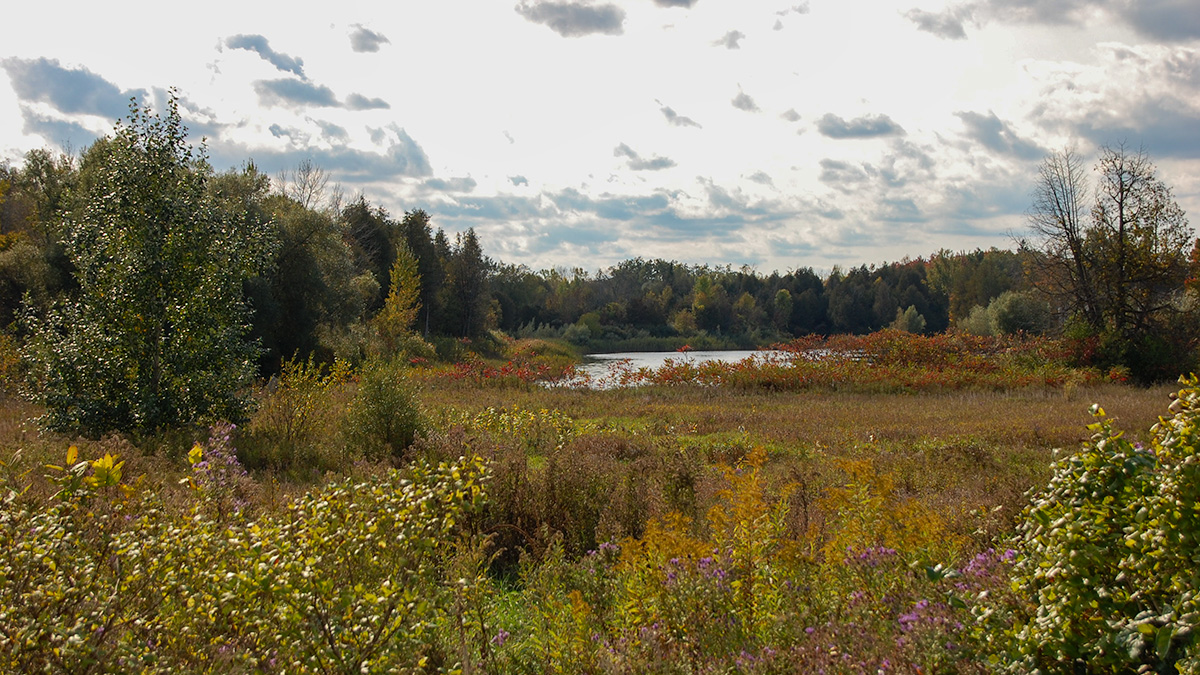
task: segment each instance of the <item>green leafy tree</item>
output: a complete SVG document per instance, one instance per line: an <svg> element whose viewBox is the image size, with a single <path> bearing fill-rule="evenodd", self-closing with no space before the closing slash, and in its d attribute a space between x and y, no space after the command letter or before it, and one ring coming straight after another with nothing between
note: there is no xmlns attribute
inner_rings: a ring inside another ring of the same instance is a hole
<svg viewBox="0 0 1200 675"><path fill-rule="evenodd" d="M894 329L917 334L924 332L926 325L926 321L923 315L919 313L914 305L910 305L904 310L897 309L894 321L890 327Z"/></svg>
<svg viewBox="0 0 1200 675"><path fill-rule="evenodd" d="M33 367L35 397L48 409L43 420L49 428L92 435L111 430L147 430L209 417L237 418L243 410L243 388L254 372L255 346L245 339L250 311L243 300L242 285L264 262L270 247L268 232L259 221L223 210L206 188L211 174L203 148L196 152L189 144L173 95L161 117L132 102L128 122L119 124L93 160L78 206L63 223L66 246L79 290L41 317L25 314L31 335L26 354Z"/></svg>
<svg viewBox="0 0 1200 675"><path fill-rule="evenodd" d="M428 337L440 311L440 292L445 279L444 258L438 249L429 216L425 211L418 209L406 213L400 224L399 234L417 260L421 283L422 329L424 336Z"/></svg>
<svg viewBox="0 0 1200 675"><path fill-rule="evenodd" d="M386 290L390 270L394 262L394 246L388 233L394 225L385 210L379 207L373 207L361 196L342 211L341 218L346 240L354 253L356 269L360 273L369 273L376 281L380 290ZM368 303L368 310L375 313L382 304L384 296L378 292Z"/></svg>
<svg viewBox="0 0 1200 675"><path fill-rule="evenodd" d="M1018 333L1043 334L1052 326L1051 308L1047 302L1032 291L1008 291L995 298L989 305L989 310L992 314L997 334L1014 334Z"/></svg>
<svg viewBox="0 0 1200 675"><path fill-rule="evenodd" d="M264 197L263 206L271 216L272 235L278 243L266 272L250 282L248 291L255 309L253 336L261 338L264 351L261 361L262 375L278 372L284 360L316 354L320 360L331 361L333 349L326 342L329 336L340 334L362 319L379 289L373 273L356 271L354 251L342 236L342 230L329 214L305 208L298 202L279 193Z"/></svg>
<svg viewBox="0 0 1200 675"><path fill-rule="evenodd" d="M790 292L786 289L781 288L776 293L774 297L772 319L775 326L780 331L787 332L791 319L794 305L793 298Z"/></svg>

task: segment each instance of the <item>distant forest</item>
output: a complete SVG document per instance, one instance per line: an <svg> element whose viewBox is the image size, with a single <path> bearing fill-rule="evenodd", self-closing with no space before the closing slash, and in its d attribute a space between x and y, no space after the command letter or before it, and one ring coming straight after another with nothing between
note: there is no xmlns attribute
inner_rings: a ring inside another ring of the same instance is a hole
<svg viewBox="0 0 1200 675"><path fill-rule="evenodd" d="M599 271L580 267L539 270L490 259L473 229L450 236L417 207L397 218L362 195L347 201L321 168L306 163L273 179L249 162L239 169L216 173L201 155L190 164L207 203L241 224L236 226L270 240L266 263L241 284L250 310L248 335L259 343L258 373L264 377L278 372L287 359L362 361L372 322L393 289L392 269L399 257L416 262L417 307L413 330L431 344L485 338L497 330L512 337L563 338L584 350L755 347L810 334L862 334L888 328L928 334L954 329L978 334L1061 333L1080 314L1077 306L1039 286L1048 253L1035 247L1013 250L937 251L928 257L835 270L823 277L810 268L776 272L636 258ZM79 213L94 213L97 201L97 167L110 163L112 139L105 137L77 156L41 150L30 151L20 167L0 166L0 322L10 339L21 343L24 317L42 315L78 290L79 270L74 269L68 246L80 237Z"/></svg>
<svg viewBox="0 0 1200 675"><path fill-rule="evenodd" d="M496 328L512 336L560 337L584 347L642 339L721 339L722 344L758 345L806 334L865 333L894 325L916 332L941 332L1004 295L1028 291L1021 254L1010 251L939 252L929 258L835 271L823 278L810 268L764 274L749 268L685 264L676 261L633 259L603 270L565 269L537 270L490 259L473 229L450 237L420 208L397 218L360 196L343 205L321 169L306 164L274 181L251 165L211 176L206 185L218 203L267 227L277 244L266 272L245 282L245 294L254 310L252 334L264 347L263 373L275 372L282 359L311 354L328 357L354 349L355 334L380 310L390 290L390 270L402 245L418 260L421 307L416 328L427 337L478 337ZM63 225L82 205L92 164L104 153L103 140L77 157L38 150L29 153L21 169L0 166L0 323L15 332L23 301L35 309L71 292L73 275L63 244ZM1043 330L1051 326L1043 318L1023 325L1012 322L1005 329ZM987 323L977 323L976 330L993 330Z"/></svg>

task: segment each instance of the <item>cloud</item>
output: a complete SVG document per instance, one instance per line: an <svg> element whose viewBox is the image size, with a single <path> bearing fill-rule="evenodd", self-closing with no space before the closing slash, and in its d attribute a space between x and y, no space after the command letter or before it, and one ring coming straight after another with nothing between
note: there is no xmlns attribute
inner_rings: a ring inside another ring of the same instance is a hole
<svg viewBox="0 0 1200 675"><path fill-rule="evenodd" d="M613 4L592 5L581 2L559 2L551 0L536 0L531 4L524 0L516 6L515 11L531 22L543 24L564 37L577 37L593 34L622 35L625 16L625 11Z"/></svg>
<svg viewBox="0 0 1200 675"><path fill-rule="evenodd" d="M760 170L746 177L750 181L769 186L773 186L773 179L767 174Z"/></svg>
<svg viewBox="0 0 1200 675"><path fill-rule="evenodd" d="M346 109L355 110L390 109L390 104L380 98L368 98L360 94L352 93L346 99L345 105Z"/></svg>
<svg viewBox="0 0 1200 675"><path fill-rule="evenodd" d="M45 103L62 113L95 115L115 120L124 117L128 112L131 98L141 100L148 94L142 89L123 91L114 84L85 68L69 69L62 67L57 60L42 58L27 60L13 57L1 60L0 65L8 74L15 92L21 101Z"/></svg>
<svg viewBox="0 0 1200 675"><path fill-rule="evenodd" d="M1113 0L987 0L981 4L991 16L1008 21L1057 25L1079 23L1083 21L1089 11Z"/></svg>
<svg viewBox="0 0 1200 675"><path fill-rule="evenodd" d="M760 109L751 97L739 89L739 94L731 100L731 104L738 109L749 112L759 112Z"/></svg>
<svg viewBox="0 0 1200 675"><path fill-rule="evenodd" d="M856 166L843 161L826 158L819 161L822 170L818 178L822 182L847 192L847 186L863 183L870 179L870 175L867 170L860 166Z"/></svg>
<svg viewBox="0 0 1200 675"><path fill-rule="evenodd" d="M91 145L99 138L98 134L75 122L67 120L56 119L39 113L27 106L22 105L21 109L23 120L23 131L28 134L38 134L49 143L55 144L64 149L70 148L75 149L85 148Z"/></svg>
<svg viewBox="0 0 1200 675"><path fill-rule="evenodd" d="M710 228L708 234L712 236L718 233L713 230L723 226L730 229L722 234L732 240L744 240L747 233L741 226L751 223L768 226L784 222L797 215L800 211L794 203L788 203L773 199L757 199L747 194L740 188L729 189L718 184L710 178L697 177L697 182L703 187L707 201L707 206L698 211L705 215L698 217L684 217L684 221L693 224L701 223Z"/></svg>
<svg viewBox="0 0 1200 675"><path fill-rule="evenodd" d="M741 32L736 30L732 30L728 32L721 38L713 42L713 45L718 46L723 46L729 49L739 49L740 45L739 42L747 36Z"/></svg>
<svg viewBox="0 0 1200 675"><path fill-rule="evenodd" d="M1153 156L1200 159L1200 136L1194 131L1200 124L1200 50L1178 47L1147 45L1133 47L1119 44L1105 44L1097 47L1100 60L1091 66L1070 65L1045 67L1035 74L1038 81L1037 103L1030 112L1030 118L1055 135L1087 139L1098 145L1126 142L1132 146L1143 146Z"/></svg>
<svg viewBox="0 0 1200 675"><path fill-rule="evenodd" d="M809 3L807 0L800 4L789 7L782 10L776 11L777 15L782 17L792 13L799 14L808 14L810 11Z"/></svg>
<svg viewBox="0 0 1200 675"><path fill-rule="evenodd" d="M325 121L313 120L320 128L324 137L328 140L335 140L344 142L349 140L349 134L345 128L333 123Z"/></svg>
<svg viewBox="0 0 1200 675"><path fill-rule="evenodd" d="M546 218L556 215L551 207L544 206L540 196L531 197L508 195L484 196L454 197L431 204L429 211L434 214L467 221L469 223L493 224L498 221L535 220Z"/></svg>
<svg viewBox="0 0 1200 675"><path fill-rule="evenodd" d="M669 158L657 156L649 159L645 159L623 142L620 145L615 148L613 154L617 157L626 157L628 160L627 164L630 169L636 171L655 171L670 168L675 166L676 162Z"/></svg>
<svg viewBox="0 0 1200 675"><path fill-rule="evenodd" d="M660 109L670 125L684 127L694 127L701 128L701 125L689 117L678 115L670 106L664 106Z"/></svg>
<svg viewBox="0 0 1200 675"><path fill-rule="evenodd" d="M1152 38L1169 41L1184 41L1200 37L1200 11L1193 0L1137 0L1139 1L1117 4L1118 11L1139 33Z"/></svg>
<svg viewBox="0 0 1200 675"><path fill-rule="evenodd" d="M911 198L889 198L880 200L874 215L876 219L887 222L910 223L919 222L925 219L920 209Z"/></svg>
<svg viewBox="0 0 1200 675"><path fill-rule="evenodd" d="M555 194L546 195L557 208L564 212L589 213L609 220L627 221L664 210L671 205L667 195L661 192L650 195L638 196L616 196L604 194L596 198L586 195L574 188L566 188Z"/></svg>
<svg viewBox="0 0 1200 675"><path fill-rule="evenodd" d="M436 178L431 178L426 180L422 183L422 187L426 189L442 192L469 193L473 191L477 186L477 182L472 178L468 176L466 177L455 177L446 179Z"/></svg>
<svg viewBox="0 0 1200 675"><path fill-rule="evenodd" d="M798 122L801 118L800 114L793 108L783 112L780 116L781 118L790 122Z"/></svg>
<svg viewBox="0 0 1200 675"><path fill-rule="evenodd" d="M300 80L287 78L274 80L259 80L254 83L254 88L259 97L260 103L266 106L299 107L309 106L338 107L339 103L335 95L331 89L323 85L316 85Z"/></svg>
<svg viewBox="0 0 1200 675"><path fill-rule="evenodd" d="M654 0L654 2L657 6L664 7L676 7L691 8L699 0Z"/></svg>
<svg viewBox="0 0 1200 675"><path fill-rule="evenodd" d="M354 31L351 32L350 37L352 50L359 53L378 52L382 44L390 44L390 40L385 36L381 34L370 30L359 24L354 24Z"/></svg>
<svg viewBox="0 0 1200 675"><path fill-rule="evenodd" d="M897 124L886 115L881 114L864 116L848 121L832 113L828 113L817 121L817 129L824 136L836 139L849 139L870 138L894 135L905 135L904 129Z"/></svg>
<svg viewBox="0 0 1200 675"><path fill-rule="evenodd" d="M529 186L529 181L525 176L521 175L509 176L508 179L514 186Z"/></svg>
<svg viewBox="0 0 1200 675"><path fill-rule="evenodd" d="M992 110L986 115L967 111L954 113L962 120L968 131L968 137L987 148L999 153L1026 160L1037 159L1045 155L1046 151L1035 143L1021 138L1013 131L1010 125L999 119Z"/></svg>
<svg viewBox="0 0 1200 675"><path fill-rule="evenodd" d="M225 46L232 49L242 49L254 52L281 71L292 73L302 78L306 78L303 71L303 59L296 58L274 51L270 46L266 37L256 34L240 34L225 39Z"/></svg>
<svg viewBox="0 0 1200 675"><path fill-rule="evenodd" d="M404 129L393 124L389 126L396 136L396 141L388 148L388 156L394 165L400 168L403 175L418 176L430 175L431 171L429 159L422 148L408 135Z"/></svg>
<svg viewBox="0 0 1200 675"><path fill-rule="evenodd" d="M1096 17L1098 13L1109 15L1125 22L1144 37L1162 41L1180 42L1200 38L1200 15L1193 0L980 0L962 4L943 13L964 12L968 17L973 13L976 21L987 18L1003 21L1052 25L1080 25Z"/></svg>
<svg viewBox="0 0 1200 675"><path fill-rule="evenodd" d="M209 145L213 166L238 166L249 158L267 173L273 173L294 167L302 160L307 159L345 182L371 182L402 177L424 178L432 175L431 164L422 147L408 135L404 129L392 123L383 129L388 145L384 152L363 151L343 145L326 148L303 143L304 132L273 126L272 133L292 140L293 147L286 149L251 148L239 143L222 142L218 139Z"/></svg>
<svg viewBox="0 0 1200 675"><path fill-rule="evenodd" d="M964 20L970 18L972 10L969 6L951 7L940 13L929 12L918 9L912 9L902 15L917 25L918 30L928 32L944 39L966 39Z"/></svg>
<svg viewBox="0 0 1200 675"><path fill-rule="evenodd" d="M1028 174L1023 172L1007 173L1001 172L995 175L974 179L964 183L945 186L941 189L943 201L938 215L949 222L942 227L943 231L959 234L982 235L1000 233L986 230L978 222L1004 216L1023 216L1029 208L1029 185Z"/></svg>
<svg viewBox="0 0 1200 675"><path fill-rule="evenodd" d="M777 19L774 25L773 26L773 30L778 31L783 30L784 26L781 20Z"/></svg>
<svg viewBox="0 0 1200 675"><path fill-rule="evenodd" d="M1092 110L1076 123L1076 132L1098 145L1112 145L1123 142L1131 146L1143 148L1152 157L1166 157L1188 159L1200 159L1200 134L1195 133L1200 127L1200 109L1167 97L1138 101L1138 102L1118 116L1107 110L1100 109Z"/></svg>

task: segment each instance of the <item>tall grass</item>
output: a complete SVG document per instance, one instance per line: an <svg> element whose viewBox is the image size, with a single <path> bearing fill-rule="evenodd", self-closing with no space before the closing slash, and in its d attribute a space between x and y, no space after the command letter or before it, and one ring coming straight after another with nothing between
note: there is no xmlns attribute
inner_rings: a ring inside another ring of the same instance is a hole
<svg viewBox="0 0 1200 675"><path fill-rule="evenodd" d="M973 672L985 669L1004 630L982 630L973 613L984 590L1009 617L1025 600L1009 595L1014 558L1003 547L1028 503L1027 491L1051 479L1051 447L1078 447L1096 400L1129 431L1123 442L1148 442L1171 388L1143 389L1095 378L1075 386L779 389L665 383L610 391L542 387L533 382L441 377L436 366L392 364L356 374L296 363L257 394L263 405L242 428L175 430L143 447L121 436L76 444L84 463L61 462L70 439L40 433L27 420L39 411L16 403L0 409L0 530L6 598L0 614L0 655L6 666L42 668L59 651L68 670L130 669L172 671L320 672L393 667L418 672L917 672ZM420 508L400 495L421 480L443 534L414 530L395 512ZM547 344L509 344L503 357L527 364L567 359ZM48 583L73 587L79 603L36 605L23 590ZM903 358L931 369L954 360L901 341ZM125 489L97 479L64 493L64 481L96 477L120 460ZM24 635L45 635L19 645L7 630L19 622ZM389 439L391 420L412 431ZM380 602L394 613L374 623ZM1002 350L986 358L1015 358Z"/></svg>

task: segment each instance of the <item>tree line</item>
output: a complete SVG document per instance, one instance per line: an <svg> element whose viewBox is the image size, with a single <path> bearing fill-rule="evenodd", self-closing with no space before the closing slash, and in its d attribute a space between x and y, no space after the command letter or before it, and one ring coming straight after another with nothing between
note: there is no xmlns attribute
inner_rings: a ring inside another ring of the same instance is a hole
<svg viewBox="0 0 1200 675"><path fill-rule="evenodd" d="M291 359L358 362L420 344L451 345L464 339L485 341L497 330L515 336L564 338L583 347L758 346L807 334L864 333L889 328L929 334L954 329L978 333L1061 333L1091 340L1101 357L1159 376L1191 360L1199 332L1193 282L1199 256L1185 216L1145 155L1121 147L1103 149L1092 188L1074 151L1052 154L1042 164L1030 212L1033 236L1014 250L940 251L928 257L817 274L811 267L763 274L752 269L637 258L595 272L580 268L537 270L491 260L472 229L450 236L418 207L397 218L360 195L347 202L322 170L307 161L273 181L252 163L221 173L209 164L203 147L192 147L173 100L161 116L132 104L129 118L77 156L34 149L19 168L0 166L0 318L7 350L20 349L44 402L63 415L57 427L150 427L236 411L239 387L255 377L270 377Z"/></svg>

